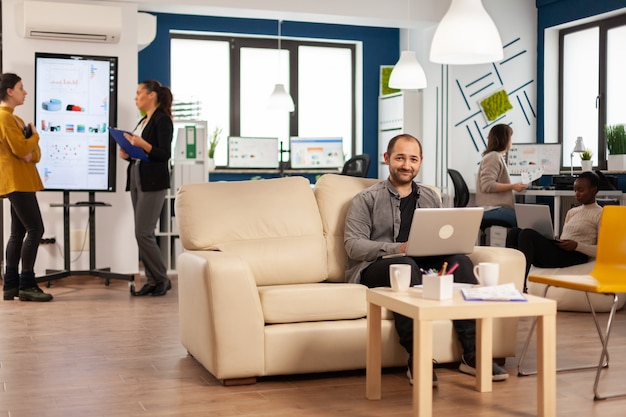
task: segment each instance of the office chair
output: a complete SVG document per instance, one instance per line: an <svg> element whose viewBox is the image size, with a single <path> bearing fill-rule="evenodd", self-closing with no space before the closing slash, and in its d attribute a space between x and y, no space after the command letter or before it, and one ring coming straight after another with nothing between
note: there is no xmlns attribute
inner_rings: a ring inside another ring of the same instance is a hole
<svg viewBox="0 0 626 417"><path fill-rule="evenodd" d="M590 275L529 275L528 281L546 284L543 296L545 297L550 286L571 289L585 292L587 300L602 347L600 358L598 365L581 366L558 370L565 371L596 368L596 375L593 389L594 393L594 400L626 396L626 393L606 395L602 396L598 393L598 385L601 372L603 368L608 367L609 358L607 349L613 320L618 304L618 295L626 291L626 206L611 206L604 207L601 219L597 245L597 254L595 266ZM603 334L594 309L589 297L589 293L609 294L613 296L613 302L606 326L606 330ZM535 326L535 322L533 322L521 354L518 369L518 375L528 375L532 373L523 371L522 366Z"/></svg>
<svg viewBox="0 0 626 417"><path fill-rule="evenodd" d="M359 154L361 155L356 155L349 159L344 165L340 174L344 175L356 177L366 177L370 164L370 156L366 154Z"/></svg>
<svg viewBox="0 0 626 417"><path fill-rule="evenodd" d="M452 169L448 169L448 173L451 178L455 190L454 201L454 207L464 207L468 206L470 194L466 183L459 171ZM496 219L482 219L480 227L480 245L486 245L486 229L492 226L501 226L509 229L514 226L505 221Z"/></svg>
<svg viewBox="0 0 626 417"><path fill-rule="evenodd" d="M459 171L452 169L448 169L447 171L452 181L454 188L455 193L454 196L454 207L465 207L468 205L470 196L469 190L465 181Z"/></svg>

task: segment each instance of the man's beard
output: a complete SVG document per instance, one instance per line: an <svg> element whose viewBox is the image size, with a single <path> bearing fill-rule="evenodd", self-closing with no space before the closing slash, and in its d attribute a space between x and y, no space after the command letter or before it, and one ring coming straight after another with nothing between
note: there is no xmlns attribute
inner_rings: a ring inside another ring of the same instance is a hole
<svg viewBox="0 0 626 417"><path fill-rule="evenodd" d="M409 183L413 181L416 176L413 171L409 170L403 170L399 169L394 171L390 171L390 174L393 180L398 183L403 184ZM404 176L400 177L404 174L408 174L409 175L409 179L404 179Z"/></svg>

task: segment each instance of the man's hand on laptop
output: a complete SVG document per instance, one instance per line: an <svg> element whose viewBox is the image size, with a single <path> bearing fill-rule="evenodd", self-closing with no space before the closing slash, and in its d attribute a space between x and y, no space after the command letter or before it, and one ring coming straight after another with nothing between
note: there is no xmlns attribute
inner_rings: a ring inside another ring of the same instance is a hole
<svg viewBox="0 0 626 417"><path fill-rule="evenodd" d="M408 244L408 242L403 242L405 243L402 243L399 249L400 253L406 253L407 248Z"/></svg>

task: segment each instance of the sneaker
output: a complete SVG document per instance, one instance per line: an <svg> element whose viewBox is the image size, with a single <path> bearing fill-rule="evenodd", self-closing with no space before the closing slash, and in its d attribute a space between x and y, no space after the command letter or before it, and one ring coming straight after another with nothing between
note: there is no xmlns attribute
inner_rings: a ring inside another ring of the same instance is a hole
<svg viewBox="0 0 626 417"><path fill-rule="evenodd" d="M3 292L3 299L6 300L12 300L17 297L19 296L19 292L18 288L12 288L8 289L4 289Z"/></svg>
<svg viewBox="0 0 626 417"><path fill-rule="evenodd" d="M462 361L459 367L459 371L469 375L476 376L476 371L475 356L473 355L466 359L465 356L462 356ZM506 380L509 376L506 370L501 367L494 361L492 363L492 381L496 382Z"/></svg>
<svg viewBox="0 0 626 417"><path fill-rule="evenodd" d="M54 298L52 295L44 292L37 286L33 287L19 290L19 297L20 301L30 301L45 302L50 301Z"/></svg>
<svg viewBox="0 0 626 417"><path fill-rule="evenodd" d="M433 368L432 379L432 387L434 388L438 387L438 379L435 371ZM412 375L411 368L409 367L406 374L409 381L410 385L413 385L413 380Z"/></svg>

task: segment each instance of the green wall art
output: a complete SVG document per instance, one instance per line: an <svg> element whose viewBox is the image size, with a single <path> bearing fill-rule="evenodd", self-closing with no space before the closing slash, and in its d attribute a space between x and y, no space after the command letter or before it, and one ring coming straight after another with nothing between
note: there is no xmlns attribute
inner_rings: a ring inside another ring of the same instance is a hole
<svg viewBox="0 0 626 417"><path fill-rule="evenodd" d="M505 90L501 90L480 101L480 106L488 122L494 121L495 120L513 108L509 100L509 97Z"/></svg>

